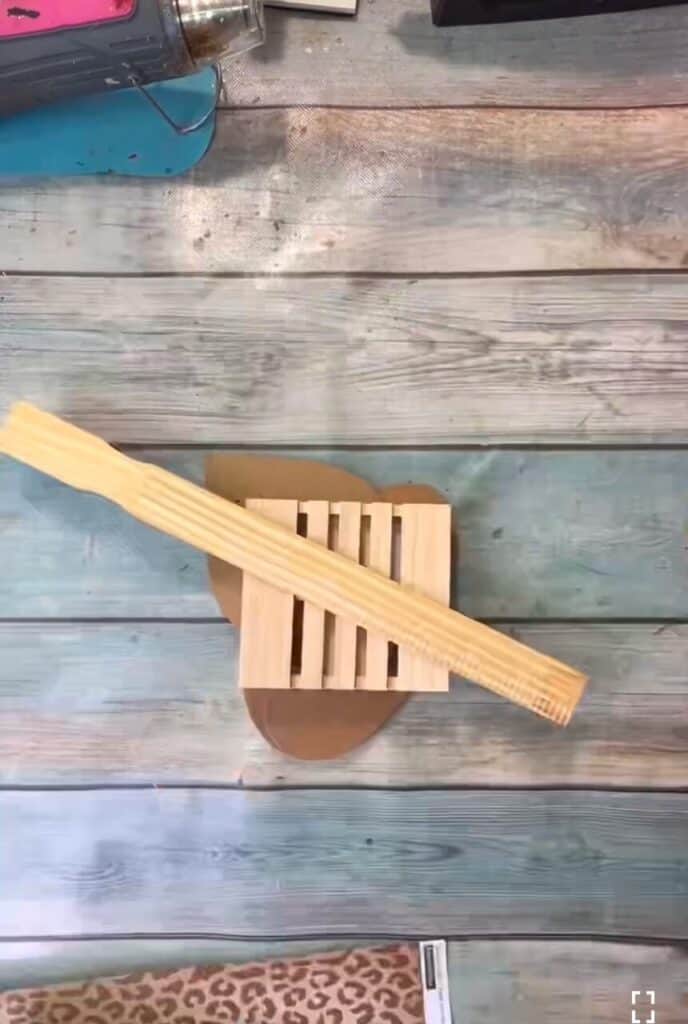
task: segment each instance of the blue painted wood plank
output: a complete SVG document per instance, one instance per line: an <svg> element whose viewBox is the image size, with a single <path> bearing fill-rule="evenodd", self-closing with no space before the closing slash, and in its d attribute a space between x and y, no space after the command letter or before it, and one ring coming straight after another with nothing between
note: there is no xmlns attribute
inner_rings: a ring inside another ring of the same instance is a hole
<svg viewBox="0 0 688 1024"><path fill-rule="evenodd" d="M307 452L305 457L327 459L382 485L402 481L434 484L454 506L457 543L453 573L455 606L473 617L591 618L688 617L688 559L685 540L688 517L688 451L370 451ZM0 617L207 617L219 614L208 586L205 559L198 552L146 528L107 502L69 489L8 459L1 459L0 472ZM204 451L136 453L197 481L203 481Z"/></svg>
<svg viewBox="0 0 688 1024"><path fill-rule="evenodd" d="M532 625L506 628L523 641L590 674L590 686L570 725L563 731L467 682L455 680L449 693L421 696L410 701L376 738L348 757L331 762L299 762L283 756L267 745L250 721L236 683L237 633L225 623L84 623L0 623L0 784L213 783L286 786L333 785L397 786L414 785L589 785L679 787L688 785L688 626L596 625Z"/></svg>
<svg viewBox="0 0 688 1024"><path fill-rule="evenodd" d="M688 794L628 793L317 790L143 790L5 791L0 794L3 841L0 847L0 885L3 893L0 936L181 933L295 937L434 934L499 936L505 934L688 938Z"/></svg>

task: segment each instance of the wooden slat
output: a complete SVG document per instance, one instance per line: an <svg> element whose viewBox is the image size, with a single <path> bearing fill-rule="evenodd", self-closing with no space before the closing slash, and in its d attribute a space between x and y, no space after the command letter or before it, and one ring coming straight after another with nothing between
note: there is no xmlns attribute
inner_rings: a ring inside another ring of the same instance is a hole
<svg viewBox="0 0 688 1024"><path fill-rule="evenodd" d="M228 625L196 623L66 624L41 622L0 626L0 784L187 782L283 786L588 785L675 787L688 786L688 702L686 698L686 658L688 626L618 625L530 625L510 628L521 641L579 666L592 676L588 692L568 730L557 730L473 686L455 680L450 693L414 699L374 739L350 757L329 763L302 763L283 757L267 745L251 724L237 686L238 637Z"/></svg>
<svg viewBox="0 0 688 1024"><path fill-rule="evenodd" d="M404 273L610 269L681 269L685 263L688 198L683 185L688 108L608 111L270 109L220 112L214 144L205 160L190 174L174 183L143 179L44 181L31 179L20 188L4 190L0 219L4 270L102 273L173 272L391 272Z"/></svg>
<svg viewBox="0 0 688 1024"><path fill-rule="evenodd" d="M639 276L507 277L453 280L301 278L237 279L115 279L107 283L85 278L0 277L0 361L2 413L15 397L26 397L118 442L262 444L282 443L401 444L532 442L688 442L687 386L688 292L683 275Z"/></svg>
<svg viewBox="0 0 688 1024"><path fill-rule="evenodd" d="M663 1024L684 1024L687 992L688 958L685 949L671 946L589 942L485 940L448 943L448 961L453 1015L456 1022L507 1021L511 1024L566 1024L593 1021L597 1024L618 1024L619 1020L630 1020L630 1013L625 1016L632 990L656 990ZM187 964L240 963L258 959L281 958L366 944L366 936L360 936L357 942L322 942L240 943L220 940L132 939L109 943L96 941L7 943L0 945L0 988L48 984L130 972L144 968L165 969Z"/></svg>
<svg viewBox="0 0 688 1024"><path fill-rule="evenodd" d="M321 689L323 684L323 669L325 630L325 612L310 602L304 602L302 639L301 670L296 685L302 689ZM307 538L327 547L330 516L328 501L310 501L302 504L307 518Z"/></svg>
<svg viewBox="0 0 688 1024"><path fill-rule="evenodd" d="M684 528L688 498L688 453L684 451L552 452L524 451L346 451L312 452L318 458L341 465L382 486L412 480L437 486L453 505L460 551L453 571L454 605L473 617L532 618L629 617L688 618L688 568L684 548ZM5 458L0 463L0 617L205 617L219 615L208 584L205 559L192 550L144 527L99 499L74 492ZM135 453L199 482L203 480L204 451L166 452L158 451ZM547 529L543 530L543 502L546 497Z"/></svg>
<svg viewBox="0 0 688 1024"><path fill-rule="evenodd" d="M688 46L688 15L682 6L589 18L436 29L431 23L428 0L375 0L375 4L360 0L358 18L314 18L272 10L267 12L268 41L265 48L224 66L227 102L248 105L324 104L374 106L502 105L527 106L631 106L685 102L688 89L685 55Z"/></svg>
<svg viewBox="0 0 688 1024"><path fill-rule="evenodd" d="M423 593L444 604L449 603L451 584L450 578L451 560L451 507L442 505L432 506L404 506L401 517L401 545L400 582L411 589ZM398 655L398 675L393 681L393 688L402 691L418 690L440 692L448 689L449 673L440 666L432 663L401 644Z"/></svg>
<svg viewBox="0 0 688 1024"><path fill-rule="evenodd" d="M239 683L242 688L289 688L291 676L292 630L294 603L293 594L278 590L249 574L244 574L242 585L242 621L251 621L251 628L243 632L239 663ZM246 503L248 508L292 530L296 530L298 510L298 502L284 500L267 502L260 499L251 499Z"/></svg>
<svg viewBox="0 0 688 1024"><path fill-rule="evenodd" d="M341 616L336 616L334 620L333 643L333 675L325 681L326 688L355 690L356 679L357 624ZM361 504L356 502L339 502L336 519L337 525L334 550L355 562L359 562L361 519Z"/></svg>
<svg viewBox="0 0 688 1024"><path fill-rule="evenodd" d="M369 544L366 554L365 564L387 577L391 575L392 535L392 508L388 503L371 503L366 512L370 519ZM389 643L386 637L369 631L366 636L365 661L369 689L387 690L388 682Z"/></svg>
<svg viewBox="0 0 688 1024"><path fill-rule="evenodd" d="M688 932L688 867L685 860L688 794L536 792L243 791L138 789L95 791L11 791L0 792L0 812L7 841L0 846L0 878L4 895L0 936L30 937L50 932L55 935L180 932L267 935L326 937L356 934L504 934L687 938Z"/></svg>

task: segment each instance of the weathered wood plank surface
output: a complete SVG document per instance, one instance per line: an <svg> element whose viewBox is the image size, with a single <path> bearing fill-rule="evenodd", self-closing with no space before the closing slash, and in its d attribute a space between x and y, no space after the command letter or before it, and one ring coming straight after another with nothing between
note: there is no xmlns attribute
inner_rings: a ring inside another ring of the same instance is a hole
<svg viewBox="0 0 688 1024"><path fill-rule="evenodd" d="M688 131L688 107L626 111L257 109L220 113L215 141L208 156L191 174L175 182L115 178L32 181L3 188L0 210L4 270L104 273L171 272L464 272L679 268L685 264L688 199L684 185Z"/></svg>
<svg viewBox="0 0 688 1024"><path fill-rule="evenodd" d="M474 617L533 618L688 618L688 562L685 533L688 498L688 451L644 451L347 451L300 452L342 465L380 485L406 481L435 485L455 508L454 604ZM205 559L200 553L149 529L104 500L76 492L6 458L0 464L0 618L45 617L217 617L218 609L208 585ZM163 452L135 452L196 481L203 480L204 451Z"/></svg>
<svg viewBox="0 0 688 1024"><path fill-rule="evenodd" d="M562 935L688 938L688 794L461 791L305 791L147 790L97 790L0 792L4 838L0 850L0 878L4 895L0 935L22 938L50 934L194 932L258 936L309 937L376 934Z"/></svg>
<svg viewBox="0 0 688 1024"><path fill-rule="evenodd" d="M248 786L345 785L382 786L426 785L583 785L688 787L688 626L556 625L510 627L515 637L586 671L592 677L586 697L568 728L560 731L474 686L455 680L450 693L413 699L376 738L349 757L326 763L300 762L284 757L267 745L251 723L236 685L237 639L234 629L221 623L66 624L42 622L0 625L0 783L7 785L73 783L222 783Z"/></svg>
<svg viewBox="0 0 688 1024"><path fill-rule="evenodd" d="M655 990L658 1020L665 1024L685 1024L685 1009L688 1004L688 955L681 947L584 942L492 941L449 942L448 950L452 1008L456 1024L476 1024L480 1021L507 1021L511 1024L573 1024L613 1024L630 1019L630 992ZM17 943L0 944L0 988L56 983L150 968L162 969L197 963L227 963L302 955L323 950L348 948L353 943L339 942L240 943L217 940L150 940ZM355 945L366 944L365 935Z"/></svg>
<svg viewBox="0 0 688 1024"><path fill-rule="evenodd" d="M360 0L358 19L310 16L274 10L267 11L268 43L239 62L227 62L224 71L228 103L258 105L443 106L473 104L516 106L630 106L687 102L688 88L685 54L688 44L688 15L683 7L556 21L437 29L432 26L427 0Z"/></svg>
<svg viewBox="0 0 688 1024"><path fill-rule="evenodd" d="M684 275L638 275L434 279L324 278L128 278L111 280L105 290L99 278L0 277L0 369L3 415L10 401L22 396L119 442L262 444L392 444L574 442L685 442L688 438L688 291Z"/></svg>

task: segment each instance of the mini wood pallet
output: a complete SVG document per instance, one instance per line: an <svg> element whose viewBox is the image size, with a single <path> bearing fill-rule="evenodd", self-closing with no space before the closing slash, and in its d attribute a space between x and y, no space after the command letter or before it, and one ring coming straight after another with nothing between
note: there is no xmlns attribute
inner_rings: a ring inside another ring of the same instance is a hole
<svg viewBox="0 0 688 1024"><path fill-rule="evenodd" d="M246 573L243 580L239 677L240 687L307 690L446 691L449 687L448 669L381 635L363 629L350 620L325 611ZM449 605L451 557L451 510L449 505L372 503L249 499L245 507L307 538L439 602Z"/></svg>

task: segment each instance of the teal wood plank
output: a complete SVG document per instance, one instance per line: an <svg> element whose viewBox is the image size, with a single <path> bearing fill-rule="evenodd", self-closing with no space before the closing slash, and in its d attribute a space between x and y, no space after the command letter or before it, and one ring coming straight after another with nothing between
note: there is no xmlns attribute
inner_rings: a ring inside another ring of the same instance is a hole
<svg viewBox="0 0 688 1024"><path fill-rule="evenodd" d="M266 791L122 789L61 791L3 791L0 796L3 842L0 848L0 880L3 896L0 937L22 937L177 932L262 937L330 937L365 934L544 935L688 938L688 794L571 792L310 790Z"/></svg>
<svg viewBox="0 0 688 1024"><path fill-rule="evenodd" d="M662 1024L684 1024L688 993L688 953L679 947L587 942L489 941L449 942L448 959L453 1015L458 1024L507 1021L511 1024L567 1024L592 1021L596 1024L615 1024L629 1019L630 992L655 989ZM150 968L162 969L197 963L241 963L257 959L294 956L349 947L352 943L338 942L233 943L228 941L152 939L109 942L90 941L0 944L0 988L59 983ZM366 945L366 936L360 936L355 945Z"/></svg>
<svg viewBox="0 0 688 1024"><path fill-rule="evenodd" d="M453 576L455 605L473 617L533 618L672 618L688 616L688 560L685 547L688 516L688 451L417 451L330 451L305 453L346 467L380 485L403 481L434 484L454 506L457 541ZM0 470L0 617L205 617L219 615L208 585L203 555L144 526L105 501L69 489L11 460L1 459ZM204 452L135 452L198 482L203 478Z"/></svg>
<svg viewBox="0 0 688 1024"><path fill-rule="evenodd" d="M376 738L348 757L331 762L299 762L282 756L266 743L251 723L236 685L237 633L225 623L0 623L0 784L184 782L282 786L337 785L390 786L419 785L583 785L688 787L688 626L596 625L530 625L506 628L526 644L582 668L592 679L587 693L569 726L563 731L471 684L456 679L449 693L413 698Z"/></svg>

